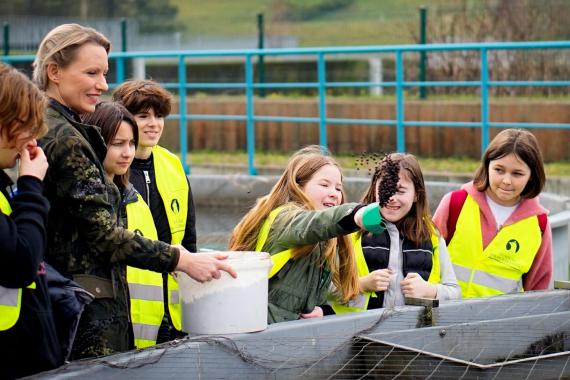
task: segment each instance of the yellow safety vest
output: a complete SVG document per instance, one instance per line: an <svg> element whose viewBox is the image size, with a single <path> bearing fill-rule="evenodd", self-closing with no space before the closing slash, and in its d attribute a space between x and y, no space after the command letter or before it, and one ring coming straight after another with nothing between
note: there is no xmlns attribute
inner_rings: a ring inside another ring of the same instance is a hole
<svg viewBox="0 0 570 380"><path fill-rule="evenodd" d="M4 331L10 329L15 325L19 318L21 308L22 290L21 288L7 288L0 286L0 331ZM0 211L6 215L10 215L12 211L10 204L2 192L0 192ZM27 287L35 290L35 282L31 282L33 283Z"/></svg>
<svg viewBox="0 0 570 380"><path fill-rule="evenodd" d="M11 207L9 202L2 192L0 192L0 211L6 215L10 215L12 211Z"/></svg>
<svg viewBox="0 0 570 380"><path fill-rule="evenodd" d="M258 234L257 242L256 246L255 251L261 252L263 247L266 242L272 225L277 215L283 210L285 206L281 206L270 212L267 218L264 222ZM288 249L271 255L271 260L273 265L269 273L268 278L272 278L275 274L279 272L292 257L292 249Z"/></svg>
<svg viewBox="0 0 570 380"><path fill-rule="evenodd" d="M130 294L131 316L136 347L141 348L148 347L156 344L159 329L164 316L163 278L161 273L151 271L133 267L127 266L127 280ZM152 215L150 209L139 194L137 192L137 201L127 204L126 209L128 229L149 239L156 240L158 239L157 233Z"/></svg>
<svg viewBox="0 0 570 380"><path fill-rule="evenodd" d="M537 217L532 216L519 221L514 224L503 227L484 250L480 219L480 210L475 200L469 195L466 199L458 218L455 233L449 244L448 248L455 273L462 290L462 296L466 298L490 296L516 292L524 289L520 286L522 275L528 272L533 262L542 240L542 236Z"/></svg>
<svg viewBox="0 0 570 380"><path fill-rule="evenodd" d="M336 314L351 312L363 311L367 310L370 297L376 298L377 296L375 292L364 292L346 304L342 304L332 301L330 304ZM364 277L370 273L365 258L362 247L362 232L357 232L350 235L353 245L357 267L358 277ZM440 283L440 270L438 242L438 237L435 233L431 235L431 239L433 248L432 267L428 281L429 282L435 284Z"/></svg>
<svg viewBox="0 0 570 380"><path fill-rule="evenodd" d="M189 187L186 175L179 158L164 148L157 145L153 149L153 153L154 171L158 190L163 202L169 224L172 238L170 244L181 244L185 233L188 211L188 205ZM176 329L181 330L182 326L181 307L179 301L179 288L178 284L173 276L169 273L167 283L169 300L168 303L171 321Z"/></svg>

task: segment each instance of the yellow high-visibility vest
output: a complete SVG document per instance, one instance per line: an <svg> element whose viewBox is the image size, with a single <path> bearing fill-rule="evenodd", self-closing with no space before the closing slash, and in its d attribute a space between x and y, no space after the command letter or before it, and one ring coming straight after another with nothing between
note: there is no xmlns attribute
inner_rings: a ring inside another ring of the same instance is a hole
<svg viewBox="0 0 570 380"><path fill-rule="evenodd" d="M0 211L6 215L10 215L12 211L10 204L8 200L0 190Z"/></svg>
<svg viewBox="0 0 570 380"><path fill-rule="evenodd" d="M7 288L0 286L0 331L4 331L10 329L15 325L19 318L21 308L22 292L22 288ZM6 215L10 215L12 211L10 204L2 192L0 192L0 212ZM27 287L35 290L35 282L31 282L33 283Z"/></svg>
<svg viewBox="0 0 570 380"><path fill-rule="evenodd" d="M127 280L129 288L131 316L136 348L142 348L151 346L156 344L159 329L164 316L163 278L161 273L151 271L133 267L127 266ZM158 239L157 233L152 215L150 209L139 194L137 192L137 201L127 204L126 208L128 229L149 239L156 240Z"/></svg>
<svg viewBox="0 0 570 380"><path fill-rule="evenodd" d="M361 311L367 310L370 297L377 297L375 292L364 292L352 300L351 300L346 304L342 304L332 301L330 304L336 314ZM362 232L357 232L350 235L354 249L358 275L360 277L364 277L370 273L367 265L362 247ZM432 263L432 267L428 281L429 283L438 284L440 281L440 265L439 261L438 236L432 232L431 239L433 250Z"/></svg>
<svg viewBox="0 0 570 380"><path fill-rule="evenodd" d="M270 212L267 218L264 222L258 234L258 236L255 251L260 252L262 251L262 249L266 242L272 225L277 215L283 210L285 206L281 206ZM275 274L279 272L292 257L292 249L288 249L271 255L271 260L273 265L269 273L268 278L272 278Z"/></svg>
<svg viewBox="0 0 570 380"><path fill-rule="evenodd" d="M512 225L504 226L484 250L480 220L480 210L475 200L469 194L464 203L458 218L455 232L448 248L456 276L464 298L480 297L511 293L524 290L521 285L522 275L529 271L542 241L542 235L537 216L532 216L521 220Z"/></svg>
<svg viewBox="0 0 570 380"><path fill-rule="evenodd" d="M170 244L180 244L184 237L186 226L188 211L188 206L189 186L185 172L179 158L164 148L157 145L153 149L153 153L154 171L158 190L163 202L169 224L172 238ZM181 330L182 326L181 307L179 301L179 289L178 284L173 276L169 273L167 282L168 292L168 303L171 321L173 325L176 329Z"/></svg>

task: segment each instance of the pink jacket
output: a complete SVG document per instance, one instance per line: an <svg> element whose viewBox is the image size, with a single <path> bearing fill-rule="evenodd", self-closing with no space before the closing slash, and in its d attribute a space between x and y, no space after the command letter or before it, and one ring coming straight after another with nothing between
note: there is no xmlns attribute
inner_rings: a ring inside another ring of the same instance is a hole
<svg viewBox="0 0 570 380"><path fill-rule="evenodd" d="M542 237L542 243L536 255L533 263L528 273L523 276L523 285L525 290L534 290L547 289L550 285L553 269L552 246L552 234L549 220ZM494 217L486 200L485 193L477 191L472 182L463 185L462 188L469 193L480 207L483 244L484 249L490 243L497 233L496 222ZM513 224L529 216L543 214L549 211L539 204L538 197L535 198L522 200L519 205L505 223L505 225ZM433 217L433 220L443 237L447 239L447 225L450 205L451 193L447 193L442 199Z"/></svg>

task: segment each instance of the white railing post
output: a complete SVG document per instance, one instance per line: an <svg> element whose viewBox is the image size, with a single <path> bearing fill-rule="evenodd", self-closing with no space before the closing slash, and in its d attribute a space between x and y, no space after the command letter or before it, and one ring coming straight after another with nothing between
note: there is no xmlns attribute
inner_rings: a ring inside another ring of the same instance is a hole
<svg viewBox="0 0 570 380"><path fill-rule="evenodd" d="M570 210L565 210L548 217L549 219L552 230L553 262L554 265L553 280L569 280L569 269L570 247Z"/></svg>

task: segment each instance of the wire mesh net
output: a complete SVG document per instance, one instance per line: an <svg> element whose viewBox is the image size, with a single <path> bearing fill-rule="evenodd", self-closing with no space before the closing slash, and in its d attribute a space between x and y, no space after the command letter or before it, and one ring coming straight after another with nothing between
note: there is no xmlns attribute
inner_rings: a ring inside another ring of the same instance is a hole
<svg viewBox="0 0 570 380"><path fill-rule="evenodd" d="M38 377L61 378L81 377L85 378L126 379L169 378L246 379L385 379L392 378L415 379L499 379L530 378L535 379L570 378L570 292L558 290L443 303L438 308L410 306L328 317L312 321L297 321L272 325L264 332L221 336L193 336L147 349L100 358L75 362Z"/></svg>

